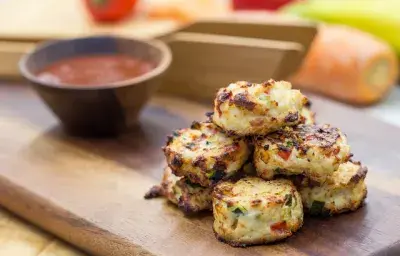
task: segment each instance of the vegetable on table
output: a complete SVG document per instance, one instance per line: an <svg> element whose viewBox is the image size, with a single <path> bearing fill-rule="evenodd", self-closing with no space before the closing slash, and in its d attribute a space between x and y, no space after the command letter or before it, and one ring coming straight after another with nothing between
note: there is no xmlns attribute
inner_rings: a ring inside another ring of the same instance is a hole
<svg viewBox="0 0 400 256"><path fill-rule="evenodd" d="M122 19L130 15L132 11L136 4L137 0L85 0L85 5L87 9L95 21L117 21Z"/></svg>
<svg viewBox="0 0 400 256"><path fill-rule="evenodd" d="M309 51L297 73L290 79L295 87L318 93L346 102L353 104L362 105L370 104L381 100L389 91L396 82L398 75L398 67L397 56L393 49L383 41L369 34L356 29L340 25L321 25Z"/></svg>
<svg viewBox="0 0 400 256"><path fill-rule="evenodd" d="M281 11L285 13L289 13L312 19L323 21L329 23L335 23L348 25L370 33L386 41L400 54L400 17L399 13L400 7L400 0L335 0L308 0L306 1L301 1L285 6Z"/></svg>

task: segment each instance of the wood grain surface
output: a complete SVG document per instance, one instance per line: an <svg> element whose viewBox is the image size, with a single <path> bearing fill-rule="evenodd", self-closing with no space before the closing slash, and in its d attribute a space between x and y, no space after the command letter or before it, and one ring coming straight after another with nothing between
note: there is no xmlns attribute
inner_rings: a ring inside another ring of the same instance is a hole
<svg viewBox="0 0 400 256"><path fill-rule="evenodd" d="M14 216L3 208L0 207L0 255L3 256L58 256L83 256L85 255L51 235Z"/></svg>
<svg viewBox="0 0 400 256"><path fill-rule="evenodd" d="M0 204L30 221L89 252L99 255L291 255L400 255L400 174L398 170L400 137L398 128L378 121L356 110L320 98L312 97L318 121L331 123L341 127L347 134L356 158L362 160L370 169L367 181L369 190L367 204L357 212L342 215L328 219L305 219L305 225L298 233L284 242L266 246L258 246L245 249L233 248L216 240L211 229L212 217L206 214L189 218L185 217L174 207L161 199L145 201L142 196L150 186L158 182L163 164L163 157L159 147L164 144L165 137L172 129L186 126L194 119L200 119L207 107L180 99L156 97L143 113L141 124L135 130L116 139L86 140L70 137L64 134L54 118L31 90L24 86L0 84Z"/></svg>

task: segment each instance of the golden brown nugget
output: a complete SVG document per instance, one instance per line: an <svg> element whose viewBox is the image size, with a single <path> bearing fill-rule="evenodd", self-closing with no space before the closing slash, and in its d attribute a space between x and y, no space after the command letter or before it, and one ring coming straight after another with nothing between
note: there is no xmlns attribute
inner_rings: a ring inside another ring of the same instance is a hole
<svg viewBox="0 0 400 256"><path fill-rule="evenodd" d="M184 176L192 182L207 187L212 185L224 178L232 176L240 169L247 160L250 154L250 150L244 138L229 136L220 130L221 129L211 122L194 122L190 128L183 129L175 131L169 138L166 146L164 150L168 165L176 176Z"/></svg>
<svg viewBox="0 0 400 256"><path fill-rule="evenodd" d="M338 168L341 163L347 162L352 155L345 135L337 128L326 125L300 125L293 127L286 127L276 132L255 140L254 164L255 164L258 176L267 180L272 179L276 174L285 175L296 175L301 174L314 181L321 184Z"/></svg>
<svg viewBox="0 0 400 256"><path fill-rule="evenodd" d="M305 211L311 215L320 215L324 216L337 214L345 212L357 210L362 204L367 195L367 189L365 183L365 178L368 170L358 162L350 162L350 161L340 165L337 171L335 171L325 184L318 186L313 186L305 177L300 183L296 182L301 195Z"/></svg>
<svg viewBox="0 0 400 256"><path fill-rule="evenodd" d="M183 211L187 214L195 213L200 211L212 209L212 196L211 198L212 188L210 187L203 187L197 184L192 183L188 180L186 178L180 177L174 175L169 167L165 167L163 179L161 184L162 188L162 194L171 202L175 204Z"/></svg>
<svg viewBox="0 0 400 256"><path fill-rule="evenodd" d="M248 245L263 244L283 239L290 236L302 226L303 222L303 209L300 195L293 184L290 180L282 179L270 181L266 181L257 177L248 177L235 181L225 181L218 184L215 188L213 194L213 212L215 220L213 226L215 234L218 239L231 245L243 247Z"/></svg>
<svg viewBox="0 0 400 256"><path fill-rule="evenodd" d="M292 89L290 83L283 81L279 81L270 80L266 83L258 84L242 81L230 84L228 87L222 88L217 93L214 103L214 112L212 119L214 123L230 134L236 134L241 136L252 135L264 135L277 130L285 126L290 126L295 125L301 122L301 113L302 109L308 102L307 98L298 90Z"/></svg>

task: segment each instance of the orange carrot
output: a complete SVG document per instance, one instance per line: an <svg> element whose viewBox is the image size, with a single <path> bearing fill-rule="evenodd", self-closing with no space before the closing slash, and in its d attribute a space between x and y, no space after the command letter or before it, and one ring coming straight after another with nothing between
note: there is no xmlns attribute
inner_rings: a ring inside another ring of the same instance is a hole
<svg viewBox="0 0 400 256"><path fill-rule="evenodd" d="M330 25L324 25L319 28L318 33L302 65L299 70L291 79L295 87L322 94L339 100L354 104L363 105L373 103L382 99L392 87L395 83L398 76L398 66L397 57L394 51L383 41L374 37L371 35L349 27Z"/></svg>

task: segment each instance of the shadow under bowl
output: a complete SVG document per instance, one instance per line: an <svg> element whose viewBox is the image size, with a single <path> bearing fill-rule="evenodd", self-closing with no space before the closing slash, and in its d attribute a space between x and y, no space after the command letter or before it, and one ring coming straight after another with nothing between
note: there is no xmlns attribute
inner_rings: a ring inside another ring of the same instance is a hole
<svg viewBox="0 0 400 256"><path fill-rule="evenodd" d="M109 36L96 36L43 43L30 53L26 55L20 60L19 66L21 74L31 83L42 99L59 119L65 129L69 134L81 136L106 136L115 135L126 130L136 124L141 110L160 84L162 75L168 68L171 62L171 52L165 44L159 41L147 41ZM64 59L81 56L99 55L100 54L121 54L131 56L154 64L155 68L140 76L119 82L96 86L64 85L38 79L37 74L50 65Z"/></svg>

